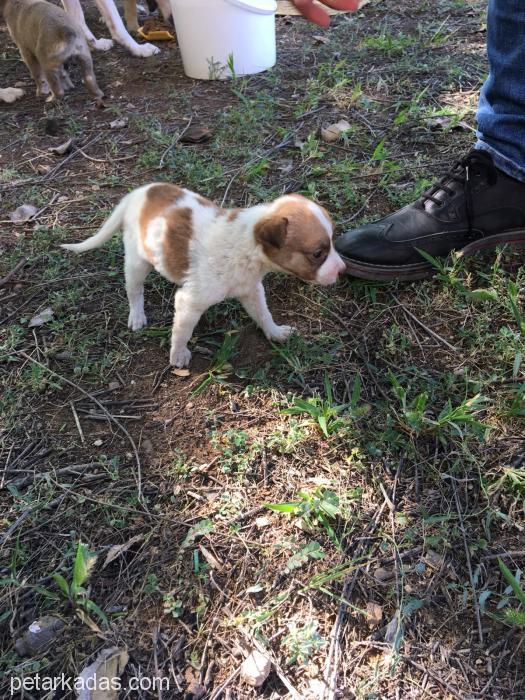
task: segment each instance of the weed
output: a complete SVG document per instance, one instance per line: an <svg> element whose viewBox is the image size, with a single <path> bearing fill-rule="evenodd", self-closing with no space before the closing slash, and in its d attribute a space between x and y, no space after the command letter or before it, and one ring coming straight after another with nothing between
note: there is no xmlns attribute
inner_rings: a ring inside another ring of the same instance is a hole
<svg viewBox="0 0 525 700"><path fill-rule="evenodd" d="M312 492L306 491L299 491L298 495L301 500L285 503L266 503L266 507L274 511L284 513L291 514L301 518L309 530L319 526L323 527L332 541L338 545L338 540L331 523L340 513L340 504L338 495L335 492L319 487Z"/></svg>
<svg viewBox="0 0 525 700"><path fill-rule="evenodd" d="M333 390L327 375L325 373L324 383L326 398L316 397L305 399L298 397L293 398L292 406L281 410L281 414L296 415L308 414L318 426L326 438L336 433L343 427L347 425L347 419L358 419L368 411L369 407L365 405L359 406L361 386L360 375L356 374L350 403L336 405L334 401ZM347 418L340 417L341 412L346 412Z"/></svg>
<svg viewBox="0 0 525 700"><path fill-rule="evenodd" d="M319 634L317 630L317 621L310 620L305 622L302 626L298 626L294 621L289 624L289 633L283 638L282 643L287 656L286 663L290 665L297 663L302 664L306 664L312 654L321 649L325 646L326 642Z"/></svg>
<svg viewBox="0 0 525 700"><path fill-rule="evenodd" d="M56 572L51 576L59 588L60 596L46 589L39 588L38 590L48 597L58 601L62 595L79 619L93 629L97 630L98 626L91 620L89 614L95 613L104 624L108 627L108 621L106 615L94 601L89 598L88 590L84 587L89 578L97 559L96 555L89 551L86 545L79 541L77 547L71 578L69 582L60 573Z"/></svg>
<svg viewBox="0 0 525 700"><path fill-rule="evenodd" d="M198 395L204 391L211 383L215 382L221 385L227 385L227 381L232 369L229 361L234 353L235 347L238 341L238 336L231 333L226 333L222 343L212 360L210 368L206 372L204 377L193 391L193 395Z"/></svg>
<svg viewBox="0 0 525 700"><path fill-rule="evenodd" d="M501 559L498 559L498 563L501 571L520 607L516 608L516 607L505 610L504 619L509 625L520 627L525 627L525 591L521 588L518 576L513 575L512 573Z"/></svg>
<svg viewBox="0 0 525 700"><path fill-rule="evenodd" d="M479 394L461 401L457 406L453 406L451 400L447 400L444 406L435 418L430 418L428 406L428 394L424 392L418 394L409 401L407 391L399 382L393 373L389 371L389 377L393 390L401 405L401 413L399 417L399 423L403 430L418 435L425 433L431 433L439 435L446 428L450 429L456 436L463 437L466 429L470 428L479 435L485 435L487 426L478 420L476 416L487 407L487 399Z"/></svg>

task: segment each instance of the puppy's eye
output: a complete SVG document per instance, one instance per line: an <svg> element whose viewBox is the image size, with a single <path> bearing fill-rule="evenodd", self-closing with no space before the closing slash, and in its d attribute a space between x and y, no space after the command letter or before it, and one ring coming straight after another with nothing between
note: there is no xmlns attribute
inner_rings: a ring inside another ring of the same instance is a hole
<svg viewBox="0 0 525 700"><path fill-rule="evenodd" d="M315 259L320 259L322 256L324 252L323 249L318 249L312 254Z"/></svg>

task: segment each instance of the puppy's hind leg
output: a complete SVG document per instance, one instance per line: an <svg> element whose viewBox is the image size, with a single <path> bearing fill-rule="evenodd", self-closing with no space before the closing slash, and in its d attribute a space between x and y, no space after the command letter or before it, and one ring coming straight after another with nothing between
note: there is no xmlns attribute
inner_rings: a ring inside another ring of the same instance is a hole
<svg viewBox="0 0 525 700"><path fill-rule="evenodd" d="M43 73L42 69L36 56L26 49L20 48L20 54L30 73L36 84L36 95L39 96L49 94L49 87Z"/></svg>
<svg viewBox="0 0 525 700"><path fill-rule="evenodd" d="M136 252L130 246L126 246L125 269L125 275L126 289L129 305L128 327L135 332L147 325L147 320L144 309L144 282L152 267L150 263L139 257Z"/></svg>
<svg viewBox="0 0 525 700"><path fill-rule="evenodd" d="M207 305L195 303L193 296L182 287L175 293L175 312L172 332L170 356L170 365L177 367L184 367L188 365L191 359L191 353L187 345L201 316L210 305Z"/></svg>

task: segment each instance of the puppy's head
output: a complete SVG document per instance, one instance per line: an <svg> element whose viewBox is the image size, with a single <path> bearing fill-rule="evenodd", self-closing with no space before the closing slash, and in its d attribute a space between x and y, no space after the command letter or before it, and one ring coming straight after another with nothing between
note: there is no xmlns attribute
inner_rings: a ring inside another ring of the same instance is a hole
<svg viewBox="0 0 525 700"><path fill-rule="evenodd" d="M282 197L274 202L270 210L254 227L255 240L261 246L264 253L275 268L294 275L305 281L326 285L335 283L338 277L345 269L345 264L332 246L333 226L329 215L324 208L300 195L293 194Z"/></svg>

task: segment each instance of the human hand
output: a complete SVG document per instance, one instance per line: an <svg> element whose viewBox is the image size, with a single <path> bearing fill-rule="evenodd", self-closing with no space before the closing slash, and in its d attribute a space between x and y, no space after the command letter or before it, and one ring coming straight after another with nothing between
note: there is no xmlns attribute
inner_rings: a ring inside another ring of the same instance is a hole
<svg viewBox="0 0 525 700"><path fill-rule="evenodd" d="M312 0L292 0L293 3L305 18L321 26L325 27L329 25L330 21L330 17L326 11ZM359 8L360 0L319 0L322 4L337 10L348 10L353 11Z"/></svg>

